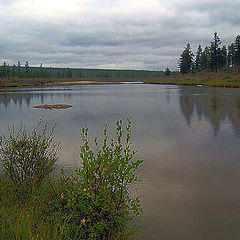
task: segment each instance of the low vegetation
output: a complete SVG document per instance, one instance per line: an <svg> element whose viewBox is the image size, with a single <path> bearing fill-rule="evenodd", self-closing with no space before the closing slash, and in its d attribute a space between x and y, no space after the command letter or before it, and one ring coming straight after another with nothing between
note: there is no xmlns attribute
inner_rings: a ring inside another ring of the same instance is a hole
<svg viewBox="0 0 240 240"><path fill-rule="evenodd" d="M61 174L54 174L54 165L58 158L59 147L54 141L52 136L53 130L47 132L47 125L40 121L33 131L29 132L21 125L17 130L14 126L9 129L9 137L1 137L0 155L3 171L0 175L0 239L102 239L135 239L134 235L137 230L134 219L141 211L139 199L129 195L129 187L135 182L140 181L135 172L142 161L134 159L135 151L131 150L130 136L131 132L131 124L130 120L124 130L122 121L116 122L116 136L113 140L107 137L107 125L104 129L103 143L101 147L96 138L94 139L95 149L91 149L88 137L88 129L83 126L81 134L82 143L80 149L81 167L76 169L73 176L66 175L63 170Z"/></svg>
<svg viewBox="0 0 240 240"><path fill-rule="evenodd" d="M93 83L100 82L98 83L105 82L107 81L100 78L96 79L80 78L64 78L66 79L60 78L62 79L54 78L16 78L18 77L13 78L9 77L11 78L0 78L0 88L19 87L26 87L45 86L60 85L64 85L69 82L71 84L73 84L73 81L78 83L79 85L82 81L82 83L86 84L87 81L89 84L93 82Z"/></svg>
<svg viewBox="0 0 240 240"><path fill-rule="evenodd" d="M228 70L230 71L225 71L211 72L206 72L208 71L192 74L188 74L173 76L168 76L159 78L149 79L145 80L144 83L149 83L166 84L183 85L187 85L192 86L201 85L211 87L231 87L235 88L236 87L240 87L240 75L238 72L238 68L232 68Z"/></svg>

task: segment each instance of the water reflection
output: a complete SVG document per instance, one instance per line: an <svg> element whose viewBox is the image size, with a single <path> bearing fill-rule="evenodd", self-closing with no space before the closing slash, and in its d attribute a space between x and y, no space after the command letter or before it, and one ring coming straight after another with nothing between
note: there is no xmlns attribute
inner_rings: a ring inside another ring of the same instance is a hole
<svg viewBox="0 0 240 240"><path fill-rule="evenodd" d="M239 136L240 132L240 91L236 89L221 89L199 88L195 88L181 87L180 90L180 94L179 99L181 110L189 126L190 125L194 115L196 113L199 119L206 118L211 124L215 135L218 134L221 127L224 123L225 120L230 121L236 135Z"/></svg>
<svg viewBox="0 0 240 240"><path fill-rule="evenodd" d="M73 97L73 96L80 95L80 93L68 92L70 91L66 92L65 91L70 89L50 89L50 91L45 91L47 90L43 89L41 91L33 89L33 91L4 91L0 92L0 107L3 106L7 109L12 105L19 108L26 107L22 105L25 104L26 106L30 106L32 101L36 102L36 101L42 104L44 103L44 99L53 99L53 95L55 96L59 96L64 99L69 99Z"/></svg>
<svg viewBox="0 0 240 240"><path fill-rule="evenodd" d="M21 93L23 92L1 92L0 95L0 106L2 105L7 109L12 104L13 104L21 109L23 103L27 105L28 107L30 104L32 99L35 99L43 103L43 100L45 96L46 98L46 94L42 93L27 92ZM51 95L50 93L49 95Z"/></svg>
<svg viewBox="0 0 240 240"><path fill-rule="evenodd" d="M192 121L195 121L194 116L196 115L199 120L206 119L210 122L215 135L217 135L225 121L229 121L231 124L233 129L238 137L240 134L240 90L236 89L222 89L195 87L180 87L179 93L179 102L181 111L188 125L190 126ZM62 99L69 99L82 96L81 91L75 91L70 87L68 88L49 88L41 89L33 88L32 91L20 91L0 92L0 107L3 106L7 110L10 106L14 106L20 109L25 106L29 107L32 102L40 104L44 104L45 99L52 101L54 97L59 97ZM168 88L165 93L166 95L166 100L167 104L171 104L170 100L171 94ZM87 94L95 94L90 92Z"/></svg>
<svg viewBox="0 0 240 240"><path fill-rule="evenodd" d="M18 123L22 120L30 127L43 115L45 120L51 124L57 123L55 139L61 142L63 147L61 157L58 164L71 171L74 167L79 166L79 153L80 133L82 125L88 126L91 140L94 136L101 137L104 123L109 124L109 136L113 136L114 129L113 125L116 120L124 119L131 116L133 121L133 134L132 141L137 152L137 158L145 160L138 172L143 180L138 190L140 195L144 211L137 221L143 226L139 236L139 240L160 239L168 240L177 239L188 240L239 239L240 233L239 227L240 217L240 163L239 159L240 151L240 138L236 137L240 130L240 90L236 89L191 88L185 87L153 85L126 85L110 85L62 87L44 88L44 91L36 88L31 91L0 92L0 132L5 131L7 125ZM32 106L49 103L68 103L75 106L67 110L55 111L33 109Z"/></svg>

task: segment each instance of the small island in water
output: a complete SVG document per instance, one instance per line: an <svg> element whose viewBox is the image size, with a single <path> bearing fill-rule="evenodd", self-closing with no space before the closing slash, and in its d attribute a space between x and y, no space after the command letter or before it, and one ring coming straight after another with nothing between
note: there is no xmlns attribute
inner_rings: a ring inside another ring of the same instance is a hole
<svg viewBox="0 0 240 240"><path fill-rule="evenodd" d="M44 105L38 105L33 107L33 108L48 109L52 110L53 109L66 109L74 106L66 104L54 104L48 105L50 104L46 104Z"/></svg>

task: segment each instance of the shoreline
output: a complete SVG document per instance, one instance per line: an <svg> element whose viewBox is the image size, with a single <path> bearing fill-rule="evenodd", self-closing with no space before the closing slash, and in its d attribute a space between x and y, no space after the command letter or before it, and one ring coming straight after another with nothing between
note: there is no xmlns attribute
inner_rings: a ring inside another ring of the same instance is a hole
<svg viewBox="0 0 240 240"><path fill-rule="evenodd" d="M106 80L100 79L49 79L0 79L0 91L7 89L21 88L42 87L55 86L76 85L84 85L105 84L121 84L129 82L143 83L141 82L144 82L138 79L122 79L112 80L104 79Z"/></svg>
<svg viewBox="0 0 240 240"><path fill-rule="evenodd" d="M159 78L146 79L144 82L146 84L157 84L170 85L191 86L212 87L217 88L215 87L222 88L240 88L240 74L237 69L234 69L230 71L220 71L216 73L214 72L202 72L193 74L189 74L172 76L166 76Z"/></svg>
<svg viewBox="0 0 240 240"><path fill-rule="evenodd" d="M31 88L35 87L38 88L56 86L86 85L109 84L122 84L127 83L150 84L173 85L180 86L203 87L226 88L240 88L240 74L233 72L220 72L216 73L210 72L206 72L202 73L190 74L183 75L167 76L158 78L150 79L119 79L115 80L99 79L40 79L0 79L0 91L7 91L17 89L27 88ZM26 91L26 89L23 90Z"/></svg>
<svg viewBox="0 0 240 240"><path fill-rule="evenodd" d="M182 86L196 87L200 87L215 88L240 88L240 86L236 85L210 85L200 84L196 84L180 83L182 84L178 83L157 83L151 82L147 83L149 82L145 82L142 84L148 84L163 85L167 85Z"/></svg>

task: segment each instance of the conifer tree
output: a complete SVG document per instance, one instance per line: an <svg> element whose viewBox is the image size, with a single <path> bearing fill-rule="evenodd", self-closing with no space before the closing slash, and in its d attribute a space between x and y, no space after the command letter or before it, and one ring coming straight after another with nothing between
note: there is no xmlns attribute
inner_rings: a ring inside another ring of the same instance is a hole
<svg viewBox="0 0 240 240"><path fill-rule="evenodd" d="M192 69L193 61L193 56L194 56L191 50L190 43L188 43L186 47L180 56L179 63L180 72L183 74L190 73Z"/></svg>
<svg viewBox="0 0 240 240"><path fill-rule="evenodd" d="M72 73L70 68L68 66L67 71L67 78L72 78Z"/></svg>
<svg viewBox="0 0 240 240"><path fill-rule="evenodd" d="M232 67L234 66L234 62L235 48L234 43L233 43L229 45L228 48L228 52L227 61L228 67Z"/></svg>
<svg viewBox="0 0 240 240"><path fill-rule="evenodd" d="M220 53L219 54L219 66L221 69L224 68L226 69L227 65L227 47L224 45L220 50L219 48Z"/></svg>
<svg viewBox="0 0 240 240"><path fill-rule="evenodd" d="M213 71L214 69L216 73L218 70L220 59L220 53L221 55L220 47L219 47L221 43L219 36L218 37L217 32L214 32L214 35L212 43L211 41L210 50L210 66Z"/></svg>
<svg viewBox="0 0 240 240"><path fill-rule="evenodd" d="M16 66L15 63L12 67L12 75L11 73L13 79L14 77L15 79L16 73Z"/></svg>
<svg viewBox="0 0 240 240"><path fill-rule="evenodd" d="M4 60L2 67L1 68L2 72L1 70L1 76L4 78L8 77L7 76L7 67L8 69L7 64Z"/></svg>
<svg viewBox="0 0 240 240"><path fill-rule="evenodd" d="M240 35L238 35L235 40L234 47L235 47L234 58L235 65L238 66L238 72L240 72Z"/></svg>
<svg viewBox="0 0 240 240"><path fill-rule="evenodd" d="M170 69L167 67L164 74L166 76L170 76L171 74Z"/></svg>
<svg viewBox="0 0 240 240"><path fill-rule="evenodd" d="M39 68L40 74L40 78L43 78L43 72L42 63L41 63Z"/></svg>
<svg viewBox="0 0 240 240"><path fill-rule="evenodd" d="M28 61L26 61L25 66L25 77L29 77L29 66Z"/></svg>
<svg viewBox="0 0 240 240"><path fill-rule="evenodd" d="M196 53L196 58L195 62L196 70L197 72L202 71L202 55L203 53L201 45L200 46L199 44L198 49Z"/></svg>
<svg viewBox="0 0 240 240"><path fill-rule="evenodd" d="M201 66L203 71L209 70L210 66L210 51L208 46L206 46L202 54L201 61Z"/></svg>
<svg viewBox="0 0 240 240"><path fill-rule="evenodd" d="M21 78L21 66L20 61L18 61L17 70L17 77L20 78Z"/></svg>

